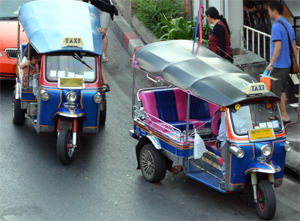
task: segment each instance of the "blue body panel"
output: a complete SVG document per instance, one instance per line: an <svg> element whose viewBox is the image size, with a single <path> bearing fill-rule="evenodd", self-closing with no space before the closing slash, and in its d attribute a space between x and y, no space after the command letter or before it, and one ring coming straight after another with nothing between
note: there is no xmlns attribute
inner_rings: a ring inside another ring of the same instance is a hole
<svg viewBox="0 0 300 221"><path fill-rule="evenodd" d="M246 180L246 176L243 175L249 168L250 170L251 165L255 165L259 168L263 169L268 167L269 168L268 164L275 169L279 167L282 169L278 172L274 174L274 179L282 179L284 170L283 171L285 161L286 153L283 145L286 140L285 138L281 138L276 140L263 142L259 142L246 144L232 143L237 146L244 149L245 153L244 157L240 159L231 154L230 155L230 159L228 159L229 163L230 170L230 174L229 185L239 185L244 184ZM271 158L266 161L267 162L261 163L259 162L258 157L261 157L260 149L263 144L270 144L272 147L272 151Z"/></svg>
<svg viewBox="0 0 300 221"><path fill-rule="evenodd" d="M226 190L224 189L220 189L219 187L220 179L217 178L203 171L201 172L187 173L187 175L195 180L204 184L222 193L226 193ZM222 177L221 175L220 177Z"/></svg>
<svg viewBox="0 0 300 221"><path fill-rule="evenodd" d="M83 127L97 127L98 119L99 108L99 104L95 103L93 99L94 94L100 90L90 90L86 89L82 90L72 90L77 93L78 97L77 101L75 102L78 106L77 108L73 109L68 108L63 105L67 102L65 97L66 93L71 90L63 89L55 89L43 87L45 88L42 88L48 91L50 95L50 99L47 101L39 100L40 104L39 111L40 115L39 122L41 126L55 126L54 120L57 115L61 114L66 115L70 115L71 118L77 117L81 117L85 116L86 120L83 125ZM104 100L105 100L105 95L102 95Z"/></svg>
<svg viewBox="0 0 300 221"><path fill-rule="evenodd" d="M90 4L77 1L45 0L43 1L35 1L29 2L23 5L20 10L19 20L23 26L27 36L31 43L38 53L42 54L63 51L78 51L89 52L98 55L102 55L102 34L96 29L100 27L100 22L99 13L96 7ZM62 46L61 43L65 37L74 37L81 38L85 46L79 47L70 47Z"/></svg>
<svg viewBox="0 0 300 221"><path fill-rule="evenodd" d="M23 90L25 89L22 89L21 94L21 102L34 102L36 101L36 97L34 96L33 92L28 92Z"/></svg>
<svg viewBox="0 0 300 221"><path fill-rule="evenodd" d="M272 161L271 161L268 163L264 162L254 161L247 167L244 173L244 175L246 175L251 172L259 169L265 171L265 173L274 173L274 170L279 170L281 169L279 165Z"/></svg>

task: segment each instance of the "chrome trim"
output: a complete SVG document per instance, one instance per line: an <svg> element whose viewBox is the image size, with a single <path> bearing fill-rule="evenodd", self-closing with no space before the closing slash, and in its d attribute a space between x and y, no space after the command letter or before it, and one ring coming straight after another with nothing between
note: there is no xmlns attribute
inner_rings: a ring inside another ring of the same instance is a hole
<svg viewBox="0 0 300 221"><path fill-rule="evenodd" d="M151 90L162 89L166 89L170 88L166 86L164 87L157 87L147 88L139 89L137 92L137 100L140 101L139 97L140 93L141 92Z"/></svg>
<svg viewBox="0 0 300 221"><path fill-rule="evenodd" d="M86 113L77 114L73 114L59 113L58 112L53 115L56 116L56 115L72 118L78 118L86 115L84 114Z"/></svg>
<svg viewBox="0 0 300 221"><path fill-rule="evenodd" d="M16 87L15 92L15 99L18 100L20 99L20 92L21 84L17 82L16 85L15 89Z"/></svg>
<svg viewBox="0 0 300 221"><path fill-rule="evenodd" d="M10 58L13 59L17 59L18 48L6 48L5 51L6 55ZM7 51L14 51L16 52L12 52L16 54L16 57L13 57L10 55L9 54Z"/></svg>
<svg viewBox="0 0 300 221"><path fill-rule="evenodd" d="M133 129L132 128L129 132L129 135L133 138L139 140L140 139L139 135L135 134Z"/></svg>
<svg viewBox="0 0 300 221"><path fill-rule="evenodd" d="M229 152L238 158L240 158L240 159L244 157L245 153L245 151L241 148L237 146L234 146L230 145L228 149ZM243 153L241 157L238 156L238 152L240 151L244 152Z"/></svg>
<svg viewBox="0 0 300 221"><path fill-rule="evenodd" d="M162 149L160 144L158 140L158 138L157 138L152 135L146 135L146 136L152 143L156 149L161 150Z"/></svg>

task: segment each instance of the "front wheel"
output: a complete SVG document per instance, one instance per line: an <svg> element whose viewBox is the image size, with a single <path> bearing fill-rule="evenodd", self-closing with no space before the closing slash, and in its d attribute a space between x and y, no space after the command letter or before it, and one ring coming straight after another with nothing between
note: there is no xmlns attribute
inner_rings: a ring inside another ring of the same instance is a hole
<svg viewBox="0 0 300 221"><path fill-rule="evenodd" d="M273 218L275 214L276 210L276 198L274 189L270 183L270 182L266 180L261 180L258 185L257 196L257 201L256 210L258 214L260 217L261 218L265 220L269 220Z"/></svg>
<svg viewBox="0 0 300 221"><path fill-rule="evenodd" d="M61 163L65 165L68 165L72 163L74 159L75 154L74 153L75 148L72 147L72 139L73 135L71 130L65 128L61 130L57 139L57 151L58 157Z"/></svg>
<svg viewBox="0 0 300 221"><path fill-rule="evenodd" d="M143 146L140 152L140 157L139 161L141 170L144 177L147 181L152 183L159 182L165 177L166 173L166 159L162 152L156 149L153 145L154 144L145 144L147 145Z"/></svg>
<svg viewBox="0 0 300 221"><path fill-rule="evenodd" d="M12 115L13 123L16 125L23 125L25 121L25 113L23 109L21 109L21 102L22 101L15 99L15 95L16 91L14 91L13 96L12 111Z"/></svg>
<svg viewBox="0 0 300 221"><path fill-rule="evenodd" d="M103 111L100 111L100 114L99 125L104 125L106 121L106 117L107 107L107 101L105 101L105 107Z"/></svg>

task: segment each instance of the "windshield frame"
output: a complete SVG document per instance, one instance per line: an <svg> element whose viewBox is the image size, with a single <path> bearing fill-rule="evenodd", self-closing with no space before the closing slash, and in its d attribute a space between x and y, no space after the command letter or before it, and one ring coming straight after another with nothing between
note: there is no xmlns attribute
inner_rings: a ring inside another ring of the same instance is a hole
<svg viewBox="0 0 300 221"><path fill-rule="evenodd" d="M79 54L81 52L75 51L73 52L68 52L62 53L64 52L56 53L46 54L45 59L45 74L44 72L45 78L46 80L51 83L57 83L58 85L59 80L50 80L48 77L47 71L48 61L48 57L53 56L71 56L69 57L73 59L78 61L76 62L80 62L79 60L75 59L72 55L75 53ZM97 66L98 68L97 61L97 56L96 56L93 54L89 53L85 53L86 55L84 56L90 56L94 58L95 62L94 67L92 66L95 73L95 77L93 81L86 81L84 78L84 84L91 84L95 83L98 79L98 71Z"/></svg>
<svg viewBox="0 0 300 221"><path fill-rule="evenodd" d="M231 127L235 134L235 135L240 136L245 136L249 137L249 134L248 134L250 130L246 131L248 132L242 133L238 133L234 124L234 119L233 121L234 116L232 115L233 111L232 112L231 108L234 108L235 105L234 105L230 107L229 106L228 110L230 117L230 123L232 124ZM281 116L280 107L279 109L279 104L275 99L271 99L268 101L274 101L277 106L277 110L279 118L278 117L279 124L280 122L280 127L276 130L275 131L273 127L273 130L274 134L279 134L283 132L284 130L283 122ZM251 101L240 103L241 105L241 107L246 106L252 105L256 103L264 103L264 101L262 100L257 100L255 101ZM251 130L255 130L255 128L251 129Z"/></svg>

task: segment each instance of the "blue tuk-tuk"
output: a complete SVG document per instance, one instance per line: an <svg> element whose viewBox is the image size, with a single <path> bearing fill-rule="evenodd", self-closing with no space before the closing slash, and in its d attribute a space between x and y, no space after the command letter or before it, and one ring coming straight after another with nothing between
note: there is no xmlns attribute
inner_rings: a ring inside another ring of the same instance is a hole
<svg viewBox="0 0 300 221"><path fill-rule="evenodd" d="M189 177L210 187L222 193L248 192L251 202L255 203L258 215L263 219L270 219L275 215L276 207L276 200L274 188L282 185L286 153L292 149L291 144L287 141L278 103L279 98L267 89L265 84L258 82L250 76L201 44L198 55L192 54L193 42L186 40L176 40L150 44L143 47L137 51L133 57L132 65L134 69L133 82L133 107L132 111L133 125L130 135L137 140L136 151L138 166L146 180L150 182L158 182L164 179L167 169L174 174L184 171ZM134 82L143 82L140 76L146 76L154 84L150 87L141 88ZM224 145L219 147L217 140L220 133L225 134ZM273 115L278 116L277 120L269 120Z"/></svg>
<svg viewBox="0 0 300 221"><path fill-rule="evenodd" d="M30 119L38 134L52 134L57 136L57 152L60 162L67 165L73 162L75 149L78 145L79 135L93 135L97 133L100 125L106 122L106 100L105 91L101 90L102 82L101 76L102 66L102 36L98 29L100 25L99 14L95 6L81 2L73 1L44 0L46 1L34 1L23 5L20 10L19 15L18 38L21 31L25 31L30 42L23 44L18 44L18 71L13 99L13 123L17 125L24 125L25 115ZM25 56L29 62L34 52L40 71L28 66L21 70L22 60ZM25 55L26 47L28 51Z"/></svg>

